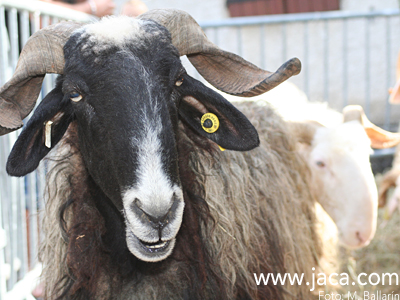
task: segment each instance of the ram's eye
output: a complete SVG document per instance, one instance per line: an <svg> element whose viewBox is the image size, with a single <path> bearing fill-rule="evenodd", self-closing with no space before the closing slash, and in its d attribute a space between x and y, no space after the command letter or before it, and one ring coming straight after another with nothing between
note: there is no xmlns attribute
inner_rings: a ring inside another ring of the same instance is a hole
<svg viewBox="0 0 400 300"><path fill-rule="evenodd" d="M183 80L184 80L182 76L181 78L180 78L175 82L175 86L179 86L178 87L182 85L183 84Z"/></svg>
<svg viewBox="0 0 400 300"><path fill-rule="evenodd" d="M71 100L75 102L79 102L82 98L82 95L76 92L75 93L71 93L69 96Z"/></svg>
<svg viewBox="0 0 400 300"><path fill-rule="evenodd" d="M318 167L323 168L327 165L322 161L317 161L316 164Z"/></svg>

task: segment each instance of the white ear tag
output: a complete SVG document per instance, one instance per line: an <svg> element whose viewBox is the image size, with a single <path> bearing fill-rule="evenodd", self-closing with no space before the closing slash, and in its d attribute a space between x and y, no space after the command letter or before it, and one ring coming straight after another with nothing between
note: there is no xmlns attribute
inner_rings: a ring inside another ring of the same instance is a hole
<svg viewBox="0 0 400 300"><path fill-rule="evenodd" d="M47 148L51 148L51 127L53 123L52 121L47 121L45 124L45 145Z"/></svg>

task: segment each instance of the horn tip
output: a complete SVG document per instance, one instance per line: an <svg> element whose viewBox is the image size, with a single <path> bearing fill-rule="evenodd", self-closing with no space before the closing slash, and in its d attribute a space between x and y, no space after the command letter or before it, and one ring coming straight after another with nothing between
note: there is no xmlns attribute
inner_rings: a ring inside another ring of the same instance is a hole
<svg viewBox="0 0 400 300"><path fill-rule="evenodd" d="M291 59L287 62L287 68L291 70L292 75L298 75L301 71L302 65L300 60L296 57L295 57Z"/></svg>

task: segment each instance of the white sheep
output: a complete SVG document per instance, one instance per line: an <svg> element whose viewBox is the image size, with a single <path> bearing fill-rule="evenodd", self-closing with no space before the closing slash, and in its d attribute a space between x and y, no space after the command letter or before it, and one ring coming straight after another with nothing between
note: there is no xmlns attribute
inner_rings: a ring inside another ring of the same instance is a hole
<svg viewBox="0 0 400 300"><path fill-rule="evenodd" d="M368 245L374 235L376 229L377 209L377 190L370 164L369 157L372 152L371 145L376 148L390 147L398 141L398 136L382 130L368 121L361 107L357 106L349 106L344 109L343 114L328 107L327 103L310 102L302 91L292 83L285 82L268 93L260 96L250 98L251 101L264 101L272 104L283 118L290 123L299 140L298 150L307 162L312 174L314 192L319 202L336 224L341 244L348 248L358 248ZM243 101L237 97L225 95L231 101Z"/></svg>

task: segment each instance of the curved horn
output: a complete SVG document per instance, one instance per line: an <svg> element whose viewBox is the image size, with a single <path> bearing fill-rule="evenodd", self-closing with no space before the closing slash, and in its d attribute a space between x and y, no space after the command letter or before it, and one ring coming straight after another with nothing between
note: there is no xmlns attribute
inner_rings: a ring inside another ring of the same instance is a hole
<svg viewBox="0 0 400 300"><path fill-rule="evenodd" d="M167 28L171 34L173 43L180 53L181 56L186 55L197 70L207 81L220 90L233 95L245 97L251 97L264 93L278 85L290 77L299 73L301 69L301 63L297 58L293 58L285 63L274 73L260 69L254 65L235 54L222 50L212 43L208 39L196 21L188 13L178 10L170 9L168 10L152 10L141 15L139 19L151 19L159 23Z"/></svg>
<svg viewBox="0 0 400 300"><path fill-rule="evenodd" d="M37 32L30 37L23 49L20 55L16 69L12 77L0 90L0 136L20 128L23 125L22 120L31 112L34 107L41 89L43 80L46 73L53 73L62 74L64 67L64 57L63 48L71 33L82 25L72 22L63 22L58 24L49 26Z"/></svg>
<svg viewBox="0 0 400 300"><path fill-rule="evenodd" d="M400 143L400 134L386 131L370 122L366 116L362 107L358 105L347 105L343 110L343 114L344 122L356 120L360 122L363 126L367 134L371 141L372 148L379 149L388 148L393 147Z"/></svg>

